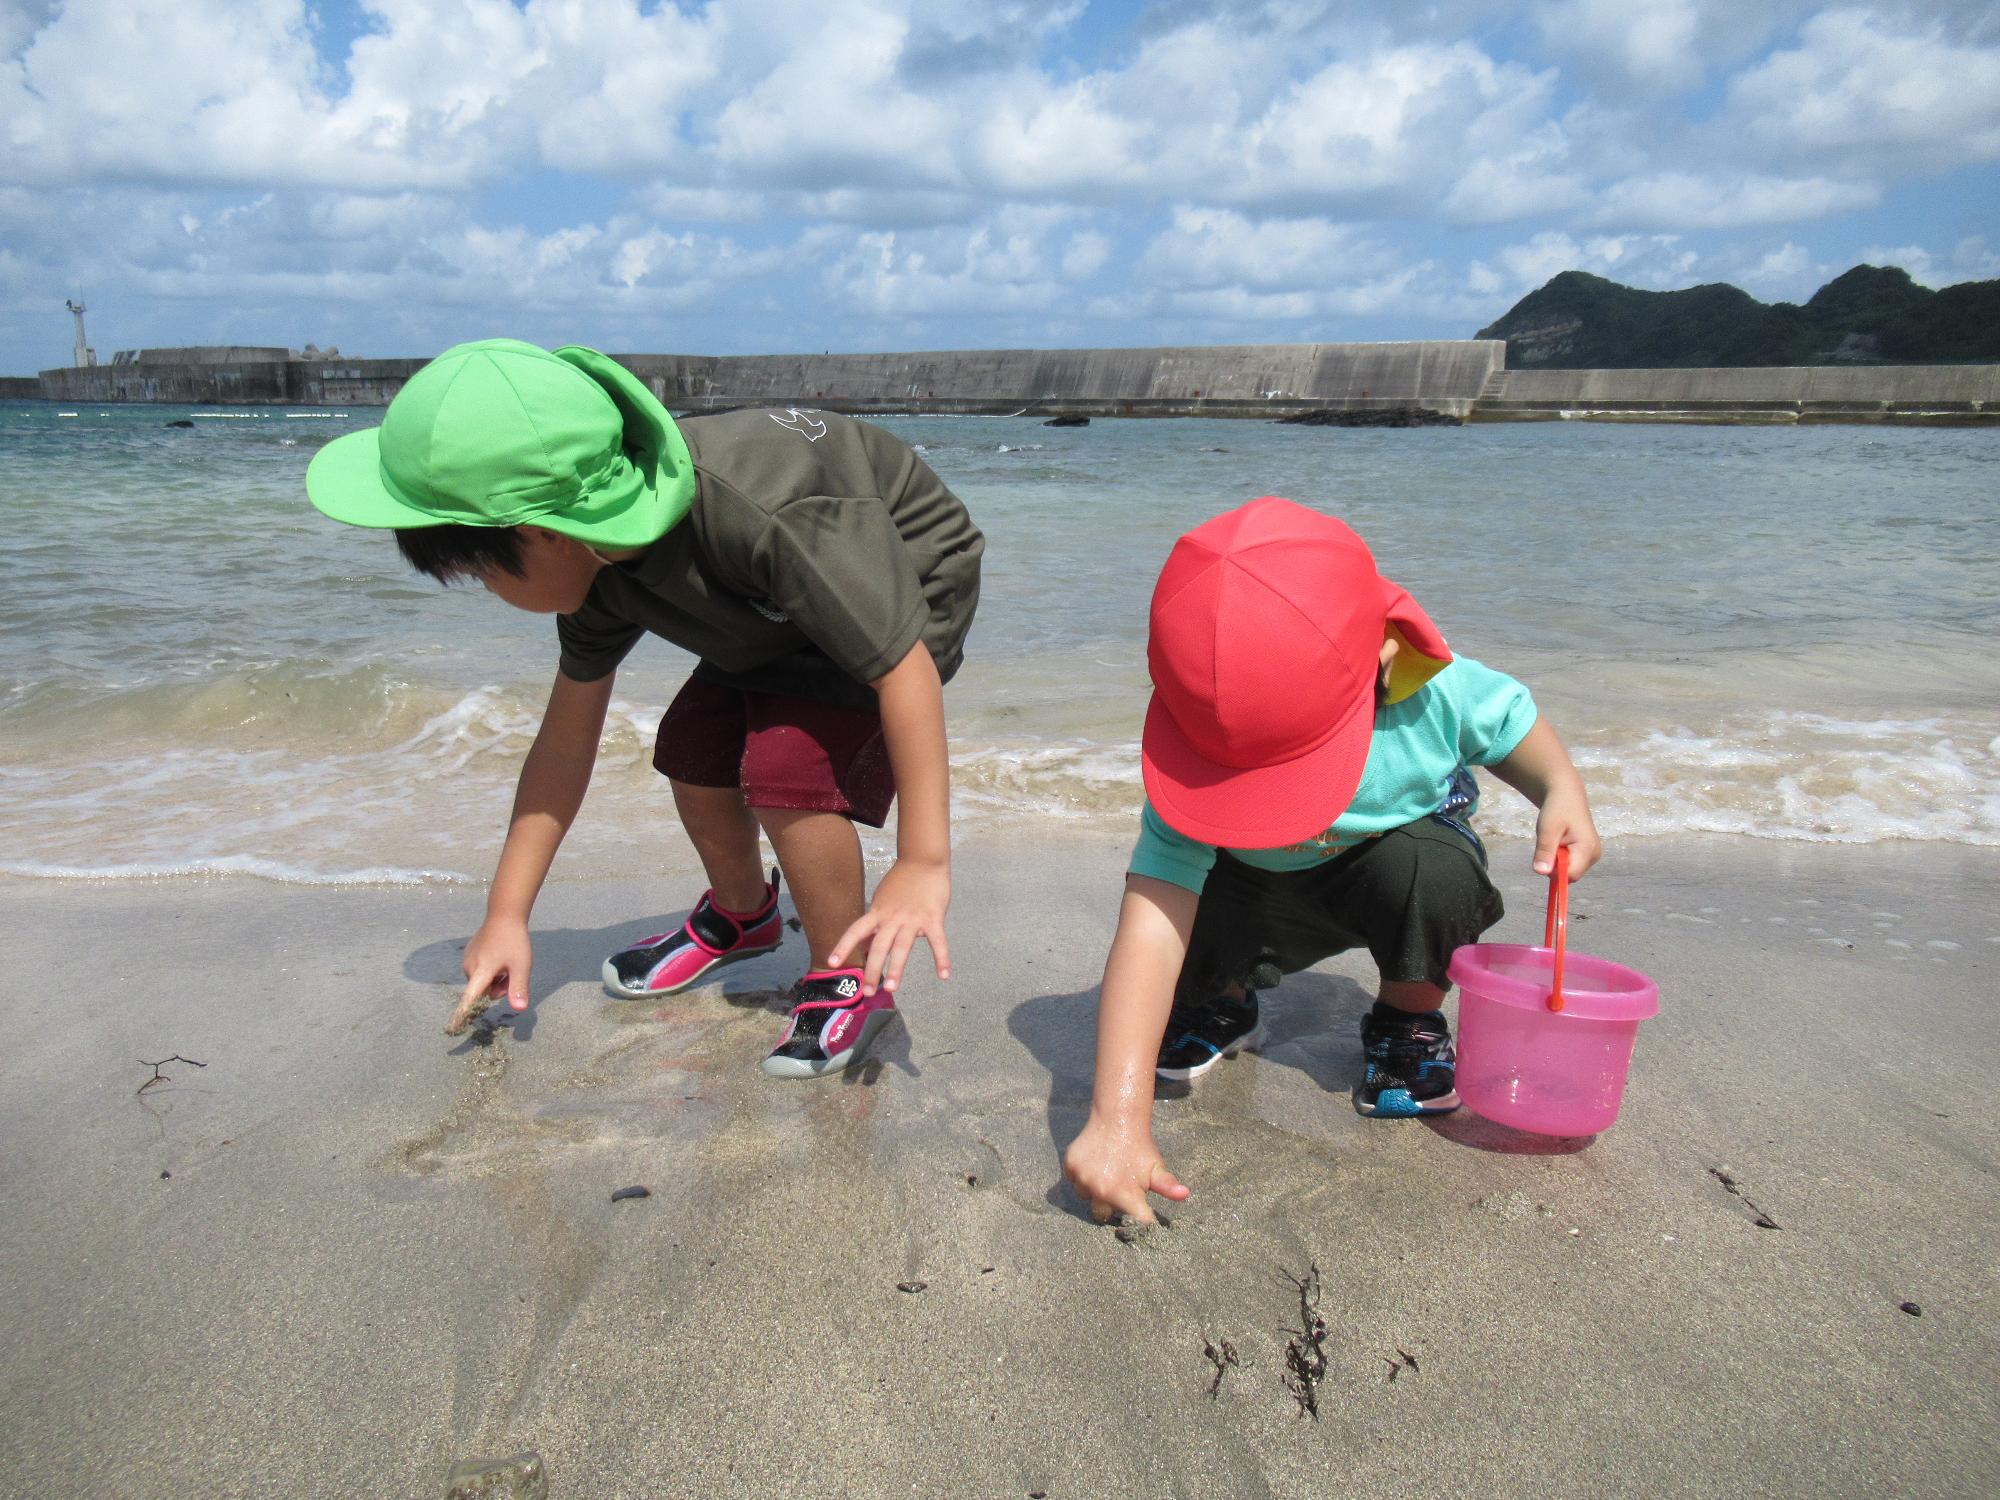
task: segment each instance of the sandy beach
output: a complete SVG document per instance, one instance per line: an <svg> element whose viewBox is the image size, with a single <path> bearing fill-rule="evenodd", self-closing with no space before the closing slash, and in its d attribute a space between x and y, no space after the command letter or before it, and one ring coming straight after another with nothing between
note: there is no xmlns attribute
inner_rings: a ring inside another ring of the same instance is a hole
<svg viewBox="0 0 2000 1500"><path fill-rule="evenodd" d="M800 940L670 1004L613 1003L596 982L599 958L700 882L689 867L660 882L559 881L541 902L533 1010L484 1047L440 1035L461 942L479 917L476 889L313 889L250 881L1 884L0 1243L9 1310L0 1381L0 1493L10 1497L435 1496L453 1460L539 1449L556 1497L823 1495L1989 1494L2000 1488L2000 1204L1992 1006L2000 944L2000 869L1989 850L1929 843L1839 847L1729 839L1628 840L1577 892L1575 944L1655 976L1665 1005L1644 1030L1623 1120L1587 1146L1511 1135L1463 1113L1439 1124L1361 1121L1349 1108L1366 956L1293 978L1271 997L1272 1041L1159 1107L1160 1144L1196 1196L1135 1244L1082 1218L1057 1169L1087 1099L1093 1007L1124 849L1102 838L1029 848L981 837L958 852L952 983L918 979L878 1061L843 1081L783 1086L756 1073ZM1311 1418L1283 1383L1303 1274L1319 1267L1328 1362ZM1539 933L1539 894L1520 844L1496 845L1511 941Z"/></svg>

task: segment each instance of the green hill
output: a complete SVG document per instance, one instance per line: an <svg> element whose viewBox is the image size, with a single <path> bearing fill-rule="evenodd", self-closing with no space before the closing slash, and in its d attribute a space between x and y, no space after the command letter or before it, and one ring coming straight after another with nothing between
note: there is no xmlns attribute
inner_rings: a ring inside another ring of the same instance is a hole
<svg viewBox="0 0 2000 1500"><path fill-rule="evenodd" d="M1711 284L1670 292L1642 291L1576 270L1560 273L1475 336L1507 340L1509 368L1637 368L1881 363L2000 362L2000 280L1959 284L1936 291L1915 284L1901 268L1860 265L1823 286L1804 305L1763 303L1729 284Z"/></svg>

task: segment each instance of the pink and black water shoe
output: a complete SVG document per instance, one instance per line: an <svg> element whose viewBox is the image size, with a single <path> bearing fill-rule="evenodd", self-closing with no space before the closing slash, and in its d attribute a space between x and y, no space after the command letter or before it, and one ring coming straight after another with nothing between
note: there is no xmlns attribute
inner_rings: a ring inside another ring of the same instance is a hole
<svg viewBox="0 0 2000 1500"><path fill-rule="evenodd" d="M842 1071L862 1060L877 1037L897 1015L891 993L879 987L873 996L862 995L863 969L855 968L810 972L797 982L791 994L793 1006L780 1042L761 1064L766 1075L787 1078L815 1078Z"/></svg>
<svg viewBox="0 0 2000 1500"><path fill-rule="evenodd" d="M727 912L715 903L712 890L705 892L681 928L651 936L605 960L602 970L603 983L611 993L625 999L644 999L678 994L718 967L770 952L781 944L784 929L777 902L779 873L774 867L763 902L753 913Z"/></svg>

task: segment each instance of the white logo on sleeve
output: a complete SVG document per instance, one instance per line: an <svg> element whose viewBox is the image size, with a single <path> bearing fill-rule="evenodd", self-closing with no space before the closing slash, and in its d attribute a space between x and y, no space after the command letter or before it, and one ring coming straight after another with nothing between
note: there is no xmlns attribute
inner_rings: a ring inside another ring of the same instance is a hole
<svg viewBox="0 0 2000 1500"><path fill-rule="evenodd" d="M808 442L813 442L824 436L827 430L825 422L795 408L788 408L785 414L770 413L772 420L804 436Z"/></svg>

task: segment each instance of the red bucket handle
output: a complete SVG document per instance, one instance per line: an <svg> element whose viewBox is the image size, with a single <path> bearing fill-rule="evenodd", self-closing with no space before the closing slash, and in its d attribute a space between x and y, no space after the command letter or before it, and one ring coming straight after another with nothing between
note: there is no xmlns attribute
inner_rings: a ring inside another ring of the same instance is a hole
<svg viewBox="0 0 2000 1500"><path fill-rule="evenodd" d="M1544 946L1553 949L1552 987L1546 1002L1548 1011L1559 1012L1564 1008L1562 986L1568 914L1569 850L1567 846L1559 846L1555 853L1546 913Z"/></svg>

